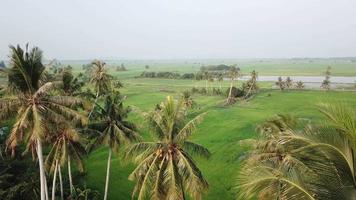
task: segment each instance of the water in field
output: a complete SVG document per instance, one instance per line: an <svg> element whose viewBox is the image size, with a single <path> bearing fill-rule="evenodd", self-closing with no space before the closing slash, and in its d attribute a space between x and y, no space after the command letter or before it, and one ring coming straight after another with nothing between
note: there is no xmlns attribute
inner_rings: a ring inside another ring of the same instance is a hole
<svg viewBox="0 0 356 200"><path fill-rule="evenodd" d="M323 76L289 76L294 82L301 81L305 83L320 83L326 78ZM351 84L356 82L356 77L336 76L332 76L331 75L330 80L332 83L345 84ZM259 76L258 79L260 81L277 81L279 76ZM240 79L242 80L246 80L250 78L249 76L244 76ZM282 76L283 79L285 79L288 77L286 76Z"/></svg>
<svg viewBox="0 0 356 200"><path fill-rule="evenodd" d="M292 82L302 81L304 84L306 88L312 88L310 89L316 88L320 88L321 83L322 83L325 78L325 76L288 76L294 81ZM356 84L356 78L355 76L351 77L343 76L331 76L330 78L331 84L331 88L347 88ZM276 82L280 76L259 76L257 81L261 81ZM239 78L239 80L247 80L251 77L249 76L244 76ZM281 76L284 81L288 77L286 76Z"/></svg>

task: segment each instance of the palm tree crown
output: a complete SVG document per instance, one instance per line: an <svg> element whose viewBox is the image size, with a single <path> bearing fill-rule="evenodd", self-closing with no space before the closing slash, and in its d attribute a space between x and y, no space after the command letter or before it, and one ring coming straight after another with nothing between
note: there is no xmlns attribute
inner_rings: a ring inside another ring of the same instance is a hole
<svg viewBox="0 0 356 200"><path fill-rule="evenodd" d="M97 60L96 60L92 62L92 64L94 67L93 71L92 72L92 77L90 81L90 82L94 84L95 89L98 95L98 96L102 95L106 92L110 90L111 86L111 81L112 77L108 74L104 62Z"/></svg>
<svg viewBox="0 0 356 200"><path fill-rule="evenodd" d="M253 148L248 158L244 163L238 181L239 197L245 199L257 197L268 199L348 199L356 194L355 167L355 154L353 153L355 149L356 121L356 115L349 107L342 105L321 104L318 108L329 120L323 125L312 126L308 120L296 120L288 116L281 115L274 119L265 122L259 128L262 134L262 138L253 142Z"/></svg>
<svg viewBox="0 0 356 200"><path fill-rule="evenodd" d="M148 119L156 139L156 142L141 142L132 146L127 153L127 156L133 156L138 165L128 178L131 180L136 180L136 185L132 195L138 195L138 199L144 199L148 197L151 199L185 199L185 191L194 199L200 199L203 192L208 189L208 184L201 172L188 152L191 152L204 157L209 157L210 153L206 148L198 144L188 141L189 136L193 133L198 123L202 121L202 114L196 117L190 121L186 123L186 111L183 100L175 102L172 97L168 97L166 102L162 103L160 107L154 111L146 115Z"/></svg>
<svg viewBox="0 0 356 200"><path fill-rule="evenodd" d="M16 116L15 122L7 141L7 146L14 153L17 145L24 139L27 143L26 151L32 151L33 158L37 155L39 162L41 181L41 200L44 200L47 189L43 162L42 143L46 137L53 125L59 122L64 122L70 120L77 123L84 124L87 119L71 108L81 102L77 99L72 97L53 95L56 88L57 84L53 82L46 82L46 75L45 68L42 63L42 52L36 47L30 50L26 47L25 51L19 47L9 46L12 52L11 57L11 67L8 71L9 87L13 88L13 93L5 97L0 100L0 119L10 118Z"/></svg>

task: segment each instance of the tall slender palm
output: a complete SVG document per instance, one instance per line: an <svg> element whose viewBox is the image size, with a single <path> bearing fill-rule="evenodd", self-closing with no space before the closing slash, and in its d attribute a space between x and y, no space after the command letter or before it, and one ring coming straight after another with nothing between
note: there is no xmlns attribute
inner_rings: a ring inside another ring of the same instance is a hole
<svg viewBox="0 0 356 200"><path fill-rule="evenodd" d="M269 121L263 124L262 128L263 138L254 142L254 147L249 157L245 162L238 181L241 198L249 198L253 196L262 196L266 198L291 199L349 199L356 195L355 166L355 159L356 113L348 107L343 105L321 104L319 109L328 119L324 125L319 125L313 126L309 123L302 125L290 125L287 117ZM304 129L299 129L295 127L304 127Z"/></svg>
<svg viewBox="0 0 356 200"><path fill-rule="evenodd" d="M105 67L105 63L101 61L97 60L96 60L92 62L94 69L92 69L91 79L90 82L95 85L94 86L96 93L96 95L94 103L91 111L89 114L89 118L90 118L94 109L97 104L98 98L102 95L109 91L111 87L111 84L112 76L108 74L106 69Z"/></svg>
<svg viewBox="0 0 356 200"><path fill-rule="evenodd" d="M219 89L222 90L222 83L224 79L224 74L222 73L218 73L217 78L218 83L219 81Z"/></svg>
<svg viewBox="0 0 356 200"><path fill-rule="evenodd" d="M203 78L205 81L205 88L207 94L208 92L208 83L210 75L209 71L204 71L203 74Z"/></svg>
<svg viewBox="0 0 356 200"><path fill-rule="evenodd" d="M330 87L331 81L330 82L331 72L331 67L329 66L326 71L325 74L325 78L322 83L320 87L327 90L330 90L331 85Z"/></svg>
<svg viewBox="0 0 356 200"><path fill-rule="evenodd" d="M232 66L230 66L230 71L229 69L228 75L230 79L230 87L228 96L227 101L227 103L231 103L234 102L234 97L232 97L232 89L234 84L235 78L236 80L239 75L240 69L234 65Z"/></svg>
<svg viewBox="0 0 356 200"><path fill-rule="evenodd" d="M211 92L212 90L212 83L214 82L214 78L213 73L209 73L208 76L209 86Z"/></svg>
<svg viewBox="0 0 356 200"><path fill-rule="evenodd" d="M140 142L130 147L126 155L133 158L138 165L128 178L137 182L133 192L133 196L137 195L139 200L148 198L153 199L185 199L186 192L194 199L201 199L203 191L208 190L208 184L191 156L188 152L202 156L206 158L210 156L210 152L206 148L201 145L188 141L188 139L194 132L198 123L202 121L203 115L199 115L193 119L187 122L186 118L186 108L182 100L175 102L173 98L169 96L165 102L161 104L160 108L146 115L155 137L155 142Z"/></svg>
<svg viewBox="0 0 356 200"><path fill-rule="evenodd" d="M27 142L27 150L31 150L34 156L35 152L38 158L40 171L41 200L46 200L46 180L43 161L42 143L48 131L48 127L58 121L64 121L68 119L85 124L85 118L70 108L81 101L71 97L61 96L53 96L51 92L57 85L51 82L46 82L45 72L45 68L42 63L42 51L36 47L29 50L27 45L25 51L19 46L10 46L11 52L11 67L8 71L9 86L14 88L15 92L11 95L7 95L0 100L0 119L5 119L16 115L16 120L7 141L7 146L14 153L17 145L24 140Z"/></svg>
<svg viewBox="0 0 356 200"><path fill-rule="evenodd" d="M68 174L70 185L70 192L72 197L74 189L71 171L71 161L74 160L80 172L84 172L84 165L82 161L82 155L85 155L86 153L84 145L84 140L76 130L72 128L67 124L61 124L57 128L51 139L53 145L51 150L45 161L46 167L48 171L53 172L54 170L54 176L52 194L52 200L55 192L55 180L57 169L67 163L68 170ZM63 199L63 189L61 184L61 195Z"/></svg>
<svg viewBox="0 0 356 200"><path fill-rule="evenodd" d="M282 92L284 90L286 86L286 82L284 81L283 81L282 77L278 77L278 81L274 84L279 87Z"/></svg>
<svg viewBox="0 0 356 200"><path fill-rule="evenodd" d="M293 86L293 80L289 77L287 77L285 81L285 85L288 90Z"/></svg>
<svg viewBox="0 0 356 200"><path fill-rule="evenodd" d="M127 117L130 110L129 108L123 106L124 98L117 92L113 92L113 94L106 96L103 106L97 105L98 110L98 114L100 121L96 121L89 125L90 130L95 130L99 135L94 138L91 143L90 148L94 148L100 145L107 145L109 149L106 179L104 199L105 200L107 199L109 183L110 169L111 162L112 152L118 152L120 147L124 144L128 144L139 139L140 137L136 132L136 128L134 124L126 120Z"/></svg>
<svg viewBox="0 0 356 200"><path fill-rule="evenodd" d="M253 91L256 92L259 88L257 84L257 80L258 76L257 72L254 70L253 70L250 75L252 77L245 83L247 89L248 87L248 91L246 93L245 98L249 97L249 96Z"/></svg>

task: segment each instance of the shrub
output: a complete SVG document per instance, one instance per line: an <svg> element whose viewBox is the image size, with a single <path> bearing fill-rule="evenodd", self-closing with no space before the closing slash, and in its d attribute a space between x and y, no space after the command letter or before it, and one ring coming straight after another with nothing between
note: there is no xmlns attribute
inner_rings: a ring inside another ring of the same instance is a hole
<svg viewBox="0 0 356 200"><path fill-rule="evenodd" d="M232 89L231 93L232 97L238 98L239 97L243 97L245 94L245 92L241 89L234 87L232 87ZM230 91L230 89L229 87L226 91L226 96L228 96Z"/></svg>

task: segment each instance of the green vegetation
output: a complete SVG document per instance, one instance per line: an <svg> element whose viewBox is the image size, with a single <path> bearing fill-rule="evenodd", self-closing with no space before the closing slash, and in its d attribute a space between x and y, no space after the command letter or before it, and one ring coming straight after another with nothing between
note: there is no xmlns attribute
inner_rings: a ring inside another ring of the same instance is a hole
<svg viewBox="0 0 356 200"><path fill-rule="evenodd" d="M258 73L265 74L267 70L254 70L245 66L216 63L207 64L198 62L192 64L206 67L200 69L187 62L180 68L174 69L152 61L142 64L125 62L117 69L118 64L96 60L90 64L75 64L65 67L59 62L50 62L54 67L46 69L42 62L42 52L37 48L23 50L19 47L11 47L11 63L4 71L6 80L0 103L2 126L12 127L1 138L1 158L7 165L0 164L0 197L10 199L22 198L26 195L43 200L67 198L80 199L84 198L97 199L128 199L132 197L140 199L236 199L262 198L287 199L291 198L306 199L346 199L355 193L354 157L356 117L353 109L356 104L356 93L330 90L303 90L303 82L294 84L290 78L276 82L281 90L270 89L274 83L257 82ZM13 164L17 160L24 166L31 166L30 171L20 173L22 180L9 179L19 167ZM314 65L310 60L299 59L286 62ZM249 72L251 76L249 80L236 82L236 78ZM17 156L24 151L32 153L33 160L39 162L29 162L31 155ZM138 77L143 71L156 76ZM334 60L350 67L345 59ZM11 180L17 185L13 190L9 191ZM186 78L172 79L172 73ZM33 180L25 180L33 174L38 174ZM10 150L14 160L10 156L5 150ZM301 90L288 90L294 86ZM320 64L326 60L315 60ZM305 72L313 74L313 69ZM224 75L228 76L229 80L224 80ZM329 120L325 127L324 120ZM51 182L53 187L47 187ZM260 63L271 62L267 60Z"/></svg>

